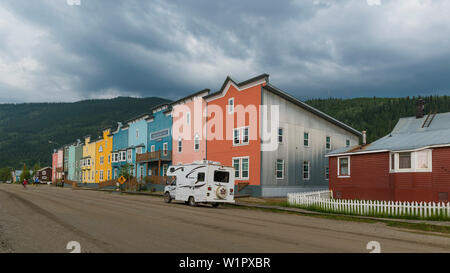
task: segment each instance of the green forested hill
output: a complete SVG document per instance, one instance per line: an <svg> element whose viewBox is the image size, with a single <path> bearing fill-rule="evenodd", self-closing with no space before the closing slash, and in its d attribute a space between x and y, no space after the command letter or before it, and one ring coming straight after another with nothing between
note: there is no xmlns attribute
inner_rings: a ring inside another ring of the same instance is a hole
<svg viewBox="0 0 450 273"><path fill-rule="evenodd" d="M337 98L323 99L316 99L307 101L308 104L357 129L361 131L367 129L367 141L369 143L388 134L394 127L401 117L415 116L416 109L415 104L418 99L417 97L395 98L377 98L372 98L336 99ZM450 96L431 96L427 97L421 97L425 102L425 115L432 111L436 111L439 113L450 112Z"/></svg>
<svg viewBox="0 0 450 273"><path fill-rule="evenodd" d="M18 104L0 104L0 167L9 167L20 168L25 162L29 167L40 161L41 166L51 164L51 151L58 146L48 143L49 139L62 145L72 143L78 138L82 139L86 135L98 136L103 128L115 125L117 121L124 121L146 112L153 106L168 101L160 98L136 98L120 97L115 99L103 100L89 100L73 103L40 103ZM392 98L318 99L306 101L310 105L359 130L367 130L369 143L389 133L395 125L400 117L415 116L415 103L417 98ZM450 96L421 97L425 100L425 112L427 113L431 110L441 112L450 112Z"/></svg>
<svg viewBox="0 0 450 273"><path fill-rule="evenodd" d="M6 167L21 168L25 162L30 167L39 162L41 166L51 165L51 151L59 146L47 142L51 140L62 145L72 143L78 138L82 139L86 135L91 135L95 138L100 135L102 129L115 125L117 121L124 121L149 111L151 107L169 101L161 98L141 98L119 97L114 99L88 100L72 103L36 103L14 104L0 104L0 167Z"/></svg>

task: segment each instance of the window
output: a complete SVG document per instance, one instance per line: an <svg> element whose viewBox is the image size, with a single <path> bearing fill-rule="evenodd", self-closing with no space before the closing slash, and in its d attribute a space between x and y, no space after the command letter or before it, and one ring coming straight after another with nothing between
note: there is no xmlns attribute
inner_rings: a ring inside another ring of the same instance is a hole
<svg viewBox="0 0 450 273"><path fill-rule="evenodd" d="M283 143L283 128L279 128L278 131L278 141L279 143Z"/></svg>
<svg viewBox="0 0 450 273"><path fill-rule="evenodd" d="M103 181L103 170L101 170L100 173L99 180L102 181Z"/></svg>
<svg viewBox="0 0 450 273"><path fill-rule="evenodd" d="M303 164L303 179L305 180L309 180L310 178L310 165L309 161L304 161Z"/></svg>
<svg viewBox="0 0 450 273"><path fill-rule="evenodd" d="M132 161L132 150L130 149L128 150L127 151L127 159L129 162Z"/></svg>
<svg viewBox="0 0 450 273"><path fill-rule="evenodd" d="M230 173L226 171L216 171L218 170L214 171L214 182L224 183L228 183L229 181L229 175Z"/></svg>
<svg viewBox="0 0 450 273"><path fill-rule="evenodd" d="M235 169L235 178L241 180L248 180L249 178L249 157L239 157L237 158L233 158L233 166Z"/></svg>
<svg viewBox="0 0 450 273"><path fill-rule="evenodd" d="M346 147L350 147L350 141L348 138L346 141Z"/></svg>
<svg viewBox="0 0 450 273"><path fill-rule="evenodd" d="M338 158L338 177L349 177L350 175L350 157L342 157Z"/></svg>
<svg viewBox="0 0 450 273"><path fill-rule="evenodd" d="M309 133L305 132L304 135L304 145L305 147L309 147Z"/></svg>
<svg viewBox="0 0 450 273"><path fill-rule="evenodd" d="M101 145L99 147L99 151L97 152L102 153L103 151L103 149Z"/></svg>
<svg viewBox="0 0 450 273"><path fill-rule="evenodd" d="M284 177L284 160L280 159L277 159L276 164L276 178L279 179L283 179Z"/></svg>
<svg viewBox="0 0 450 273"><path fill-rule="evenodd" d="M136 150L137 155L138 154L142 154L142 147L137 147Z"/></svg>
<svg viewBox="0 0 450 273"><path fill-rule="evenodd" d="M228 101L228 113L233 113L234 111L234 98L230 98Z"/></svg>
<svg viewBox="0 0 450 273"><path fill-rule="evenodd" d="M117 178L118 176L118 170L116 167L114 170L114 178Z"/></svg>
<svg viewBox="0 0 450 273"><path fill-rule="evenodd" d="M416 155L417 169L427 169L429 168L428 151L424 150L426 151L420 151L416 152Z"/></svg>
<svg viewBox="0 0 450 273"><path fill-rule="evenodd" d="M197 175L197 182L204 182L205 180L205 173L203 172L199 172Z"/></svg>
<svg viewBox="0 0 450 273"><path fill-rule="evenodd" d="M233 129L233 144L234 146L241 145L247 145L249 142L249 128L248 126L246 127L237 128Z"/></svg>
<svg viewBox="0 0 450 273"><path fill-rule="evenodd" d="M329 167L325 167L325 180L329 180Z"/></svg>
<svg viewBox="0 0 450 273"><path fill-rule="evenodd" d="M164 164L163 167L163 176L166 176L167 175L168 165L169 164Z"/></svg>
<svg viewBox="0 0 450 273"><path fill-rule="evenodd" d="M126 151L120 151L120 161L126 161Z"/></svg>
<svg viewBox="0 0 450 273"><path fill-rule="evenodd" d="M410 169L411 167L411 153L409 152L405 152L407 153L399 153L399 169Z"/></svg>
<svg viewBox="0 0 450 273"><path fill-rule="evenodd" d="M167 156L168 152L168 143L166 142L167 143L163 143L163 155L166 156Z"/></svg>
<svg viewBox="0 0 450 273"><path fill-rule="evenodd" d="M42 175L46 175L46 171L42 171Z"/></svg>
<svg viewBox="0 0 450 273"><path fill-rule="evenodd" d="M104 163L104 156L101 156L100 159L100 165L103 165Z"/></svg>
<svg viewBox="0 0 450 273"><path fill-rule="evenodd" d="M190 112L187 112L186 115L186 122L189 127L190 124Z"/></svg>
<svg viewBox="0 0 450 273"><path fill-rule="evenodd" d="M155 152L155 145L151 145L151 152Z"/></svg>
<svg viewBox="0 0 450 273"><path fill-rule="evenodd" d="M111 178L110 173L111 175L111 171L109 169L108 171L108 175L107 179L110 180Z"/></svg>
<svg viewBox="0 0 450 273"><path fill-rule="evenodd" d="M181 153L182 151L182 140L180 137L178 140L178 152Z"/></svg>
<svg viewBox="0 0 450 273"><path fill-rule="evenodd" d="M326 136L326 148L327 150L331 150L331 137L330 136Z"/></svg>
<svg viewBox="0 0 450 273"><path fill-rule="evenodd" d="M199 136L197 133L194 138L194 150L197 151L199 150L200 146L200 141Z"/></svg>

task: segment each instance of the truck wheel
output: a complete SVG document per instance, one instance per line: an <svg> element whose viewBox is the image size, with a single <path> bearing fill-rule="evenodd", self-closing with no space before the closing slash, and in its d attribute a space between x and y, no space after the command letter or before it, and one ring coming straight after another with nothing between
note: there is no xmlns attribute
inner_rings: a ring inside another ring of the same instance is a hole
<svg viewBox="0 0 450 273"><path fill-rule="evenodd" d="M217 208L219 205L219 203L212 203L212 207Z"/></svg>
<svg viewBox="0 0 450 273"><path fill-rule="evenodd" d="M169 192L166 192L164 195L164 201L167 203L171 203L172 199Z"/></svg>
<svg viewBox="0 0 450 273"><path fill-rule="evenodd" d="M193 196L190 196L188 200L189 207L190 206L196 206L196 204L195 200Z"/></svg>

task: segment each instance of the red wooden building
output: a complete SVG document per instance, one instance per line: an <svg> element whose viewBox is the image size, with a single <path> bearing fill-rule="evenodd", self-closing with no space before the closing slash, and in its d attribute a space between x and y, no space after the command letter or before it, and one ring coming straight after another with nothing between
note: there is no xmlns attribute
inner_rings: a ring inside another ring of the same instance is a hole
<svg viewBox="0 0 450 273"><path fill-rule="evenodd" d="M448 202L450 189L450 113L423 115L423 104L414 117L401 118L390 134L370 144L340 149L327 154L329 161L329 170L330 188L333 192L334 198L346 199L405 201Z"/></svg>

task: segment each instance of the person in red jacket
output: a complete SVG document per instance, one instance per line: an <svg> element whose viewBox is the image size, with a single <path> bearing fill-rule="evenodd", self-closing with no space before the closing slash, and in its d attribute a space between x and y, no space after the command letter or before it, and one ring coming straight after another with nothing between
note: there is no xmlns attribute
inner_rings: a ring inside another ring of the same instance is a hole
<svg viewBox="0 0 450 273"><path fill-rule="evenodd" d="M23 187L26 188L26 186L28 183L27 179L24 179L23 183Z"/></svg>

